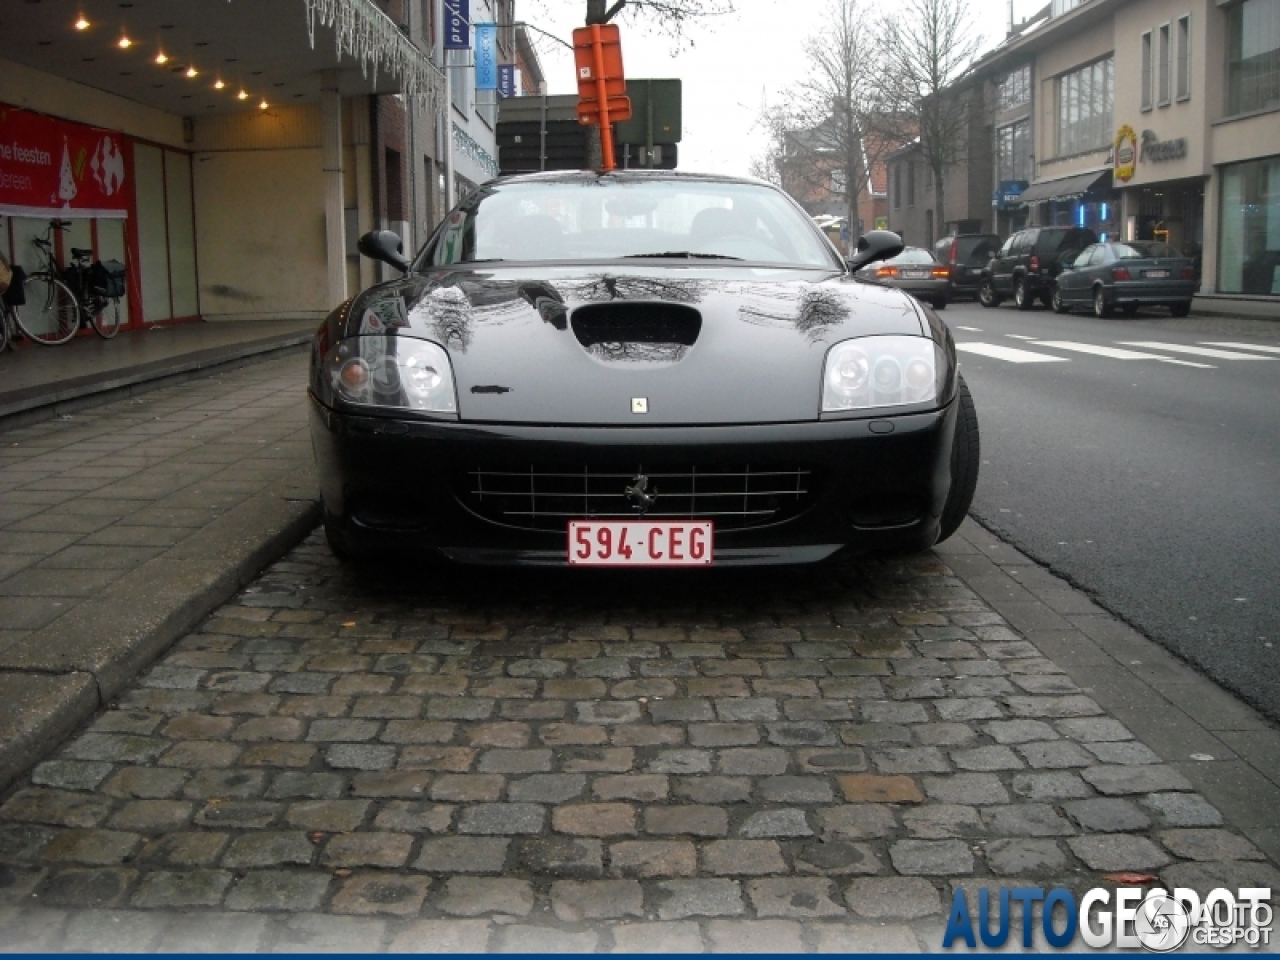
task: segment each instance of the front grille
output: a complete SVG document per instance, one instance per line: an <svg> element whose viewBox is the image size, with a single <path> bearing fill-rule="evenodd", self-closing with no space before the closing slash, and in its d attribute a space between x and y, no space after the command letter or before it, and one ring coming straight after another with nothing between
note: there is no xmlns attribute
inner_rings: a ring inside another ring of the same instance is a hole
<svg viewBox="0 0 1280 960"><path fill-rule="evenodd" d="M768 465L685 465L637 464L633 467L542 465L474 468L460 478L459 498L471 510L486 520L527 529L564 531L569 520L598 518L705 519L714 521L718 529L745 529L783 522L803 512L816 496L814 472L799 467ZM636 504L640 496L626 492L639 486L639 478L645 478L644 492L654 499L643 515Z"/></svg>

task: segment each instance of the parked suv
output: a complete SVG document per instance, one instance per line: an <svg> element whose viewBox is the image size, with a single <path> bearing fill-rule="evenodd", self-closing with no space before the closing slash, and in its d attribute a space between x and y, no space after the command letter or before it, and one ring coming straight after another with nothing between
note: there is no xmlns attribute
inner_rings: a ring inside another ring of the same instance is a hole
<svg viewBox="0 0 1280 960"><path fill-rule="evenodd" d="M934 253L937 261L947 267L951 297L958 295L977 295L985 267L1001 246L1001 239L995 234L962 234L944 237L935 244Z"/></svg>
<svg viewBox="0 0 1280 960"><path fill-rule="evenodd" d="M1012 297L1019 310L1030 310L1037 298L1049 307L1053 282L1061 271L1064 262L1071 263L1085 247L1099 241L1092 230L1078 227L1031 227L1013 234L996 253L982 275L978 295L984 307L998 306L1006 297Z"/></svg>

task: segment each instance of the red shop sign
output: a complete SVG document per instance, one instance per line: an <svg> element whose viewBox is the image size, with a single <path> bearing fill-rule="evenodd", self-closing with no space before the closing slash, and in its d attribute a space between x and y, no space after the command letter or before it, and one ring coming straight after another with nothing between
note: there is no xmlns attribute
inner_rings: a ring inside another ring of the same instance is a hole
<svg viewBox="0 0 1280 960"><path fill-rule="evenodd" d="M0 105L0 212L12 215L61 213L70 216L125 217L127 213L126 168L123 136L114 132L57 119L24 109Z"/></svg>

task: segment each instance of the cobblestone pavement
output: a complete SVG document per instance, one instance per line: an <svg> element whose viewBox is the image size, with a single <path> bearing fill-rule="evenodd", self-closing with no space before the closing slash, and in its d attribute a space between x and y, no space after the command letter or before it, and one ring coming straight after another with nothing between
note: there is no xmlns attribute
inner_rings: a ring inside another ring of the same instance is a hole
<svg viewBox="0 0 1280 960"><path fill-rule="evenodd" d="M632 577L529 573L349 572L315 534L176 646L34 772L0 807L0 861L10 866L0 906L0 942L12 949L453 950L586 951L840 951L936 948L954 886L1063 885L1081 894L1112 870L1151 872L1171 887L1280 886L1280 871L1168 766L953 574L943 553L784 572Z"/></svg>

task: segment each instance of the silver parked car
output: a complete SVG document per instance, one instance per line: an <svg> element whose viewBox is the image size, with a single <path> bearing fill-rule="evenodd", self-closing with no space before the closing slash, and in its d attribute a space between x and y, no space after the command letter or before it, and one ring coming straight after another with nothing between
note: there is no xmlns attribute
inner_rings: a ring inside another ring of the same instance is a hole
<svg viewBox="0 0 1280 960"><path fill-rule="evenodd" d="M949 301L952 286L949 269L935 258L931 252L923 248L907 247L896 257L864 268L857 274L860 278L899 288L938 309L944 309Z"/></svg>

